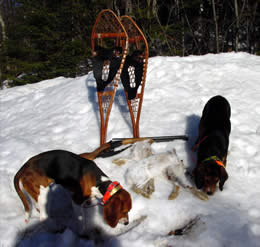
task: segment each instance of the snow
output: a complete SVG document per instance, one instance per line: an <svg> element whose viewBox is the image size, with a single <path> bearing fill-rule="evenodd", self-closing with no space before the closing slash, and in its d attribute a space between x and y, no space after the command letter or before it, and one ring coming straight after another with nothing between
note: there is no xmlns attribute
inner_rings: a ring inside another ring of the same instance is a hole
<svg viewBox="0 0 260 247"><path fill-rule="evenodd" d="M140 123L140 136L189 135L189 141L178 140L150 145L146 142L138 143L125 151L113 157L96 159L95 161L102 170L113 179L119 181L131 194L133 205L130 215L130 221L134 221L141 216L148 216L142 222L123 234L117 233L126 226L120 226L113 230L104 225L100 210L96 207L83 210L81 223L72 212L70 198L66 192L57 186L51 189L50 206L53 214L62 216L49 224L40 222L38 213L34 208L29 223L24 223L24 209L13 185L13 178L18 169L31 157L46 150L63 149L77 153L90 152L99 146L99 112L96 93L96 86L92 71L86 76L74 78L57 78L40 82L36 84L7 89L0 91L1 103L0 115L1 119L0 182L0 246L8 247L16 245L20 247L51 246L121 246L125 247L156 246L202 246L221 247L260 246L260 149L260 57L244 53L224 53L226 54L182 57L155 57L149 59L145 92ZM191 171L194 167L194 154L190 151L198 134L197 129L203 107L210 98L219 94L227 98L231 105L231 122L232 126L227 164L228 179L222 192L218 191L207 201L202 201L181 187L178 196L175 200L167 200L175 184L166 178L165 172L170 169L177 179L188 185L194 186L193 182L184 174L185 170ZM110 117L108 128L107 140L117 137L132 137L132 127L122 86L119 86ZM93 241L79 236L75 231L81 232L85 228L91 227L91 221L103 228L107 235L106 241L98 244ZM149 199L132 191L133 184L140 186L154 177L155 190ZM188 233L182 236L168 236L169 232L182 227L196 217L197 222ZM55 228L65 225L71 226L56 233L47 227ZM114 163L115 158L124 160L124 164L119 166ZM179 164L182 159L184 167Z"/></svg>

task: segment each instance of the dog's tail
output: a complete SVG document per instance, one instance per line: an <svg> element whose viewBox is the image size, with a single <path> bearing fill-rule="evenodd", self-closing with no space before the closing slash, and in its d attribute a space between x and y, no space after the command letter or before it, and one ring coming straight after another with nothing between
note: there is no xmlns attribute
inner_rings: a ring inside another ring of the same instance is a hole
<svg viewBox="0 0 260 247"><path fill-rule="evenodd" d="M23 191L21 190L20 185L20 181L22 177L27 163L25 163L16 174L14 177L14 185L15 189L21 200L24 206L25 212L25 220L27 223L29 219L30 209L29 203Z"/></svg>

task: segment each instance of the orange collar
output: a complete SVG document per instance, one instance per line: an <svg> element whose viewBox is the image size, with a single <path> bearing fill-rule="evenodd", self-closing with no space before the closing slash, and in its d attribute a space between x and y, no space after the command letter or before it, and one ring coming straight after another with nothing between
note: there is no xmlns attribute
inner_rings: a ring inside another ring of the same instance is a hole
<svg viewBox="0 0 260 247"><path fill-rule="evenodd" d="M218 160L215 160L216 163L220 166L224 167L225 169L225 165L223 164L224 163Z"/></svg>
<svg viewBox="0 0 260 247"><path fill-rule="evenodd" d="M209 160L214 160L216 163L217 164L220 166L224 167L225 169L225 166L221 160L216 156L211 156L207 158L202 161L202 163Z"/></svg>
<svg viewBox="0 0 260 247"><path fill-rule="evenodd" d="M115 181L111 183L108 187L106 192L103 197L102 202L103 206L104 205L108 202L111 197L121 189L122 189L122 186L116 181Z"/></svg>

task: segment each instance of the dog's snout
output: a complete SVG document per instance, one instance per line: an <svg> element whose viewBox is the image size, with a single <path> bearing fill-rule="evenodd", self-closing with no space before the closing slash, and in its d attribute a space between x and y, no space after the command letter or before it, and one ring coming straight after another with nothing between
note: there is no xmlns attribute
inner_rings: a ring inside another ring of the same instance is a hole
<svg viewBox="0 0 260 247"><path fill-rule="evenodd" d="M129 224L128 218L121 218L119 221L120 224L127 225Z"/></svg>
<svg viewBox="0 0 260 247"><path fill-rule="evenodd" d="M213 195L212 191L208 191L207 194L208 195Z"/></svg>

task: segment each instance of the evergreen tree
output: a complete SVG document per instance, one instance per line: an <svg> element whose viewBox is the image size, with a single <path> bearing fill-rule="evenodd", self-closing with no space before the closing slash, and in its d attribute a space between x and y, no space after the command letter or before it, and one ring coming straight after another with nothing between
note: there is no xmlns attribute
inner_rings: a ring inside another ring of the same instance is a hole
<svg viewBox="0 0 260 247"><path fill-rule="evenodd" d="M8 78L16 85L31 83L60 76L73 77L77 75L87 73L90 68L88 61L91 56L90 47L91 32L97 16L102 9L110 8L118 15L130 15L137 23L146 36L149 45L150 55L183 55L195 54L200 55L212 52L226 52L232 50L245 51L255 54L259 54L260 46L260 34L260 0L244 0L240 1L208 0L41 0L0 0L0 42L0 82ZM213 12L213 2L215 7Z"/></svg>
<svg viewBox="0 0 260 247"><path fill-rule="evenodd" d="M66 0L55 1L49 0L40 1L34 0L19 0L17 3L17 18L15 26L16 31L9 34L10 38L8 42L8 53L10 66L9 66L14 84L17 85L36 82L45 79L60 76L75 76L79 67L80 61L87 55L88 51L87 47L90 46L79 36L77 36L77 29L73 27L75 17L76 9L86 10L86 6L79 6L72 1ZM17 75L22 73L23 77L17 78Z"/></svg>

